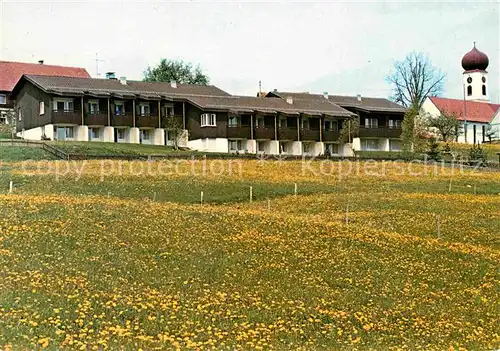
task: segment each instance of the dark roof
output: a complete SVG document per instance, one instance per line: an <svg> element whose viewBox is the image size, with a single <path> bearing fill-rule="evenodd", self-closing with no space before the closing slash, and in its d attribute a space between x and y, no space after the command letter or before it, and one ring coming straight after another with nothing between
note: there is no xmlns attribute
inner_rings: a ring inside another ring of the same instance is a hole
<svg viewBox="0 0 500 351"><path fill-rule="evenodd" d="M70 77L90 78L89 73L84 68L74 67L69 67L52 65L17 62L0 61L0 91L12 91L19 80L24 74L37 75L61 76Z"/></svg>
<svg viewBox="0 0 500 351"><path fill-rule="evenodd" d="M359 101L357 96L328 95L328 101L338 105L344 108L351 107L370 112L399 112L403 113L407 110L402 106L387 99L383 98L361 97L361 101ZM278 92L272 91L270 95L278 96L284 99L288 97L313 100L326 100L323 94L313 94L306 92Z"/></svg>
<svg viewBox="0 0 500 351"><path fill-rule="evenodd" d="M87 94L99 96L104 96L133 97L137 96L149 99L161 98L184 97L188 95L206 95L229 96L231 95L214 86L207 86L184 84L177 83L176 89L169 83L134 81L127 80L126 84L122 84L119 80L115 79L72 78L68 77L54 76L24 75L23 77L43 90L54 94L69 95L78 95Z"/></svg>
<svg viewBox="0 0 500 351"><path fill-rule="evenodd" d="M441 113L446 113L455 115L458 119L463 121L466 120L470 122L490 123L492 120L495 114L500 108L500 104L496 104L483 102L467 101L465 102L466 118L464 118L464 100L435 97L429 97L430 100Z"/></svg>
<svg viewBox="0 0 500 351"><path fill-rule="evenodd" d="M208 96L194 96L187 99L202 109L218 109L227 110L235 112L251 112L256 111L264 113L273 113L280 112L288 114L298 114L300 113L312 115L325 115L339 117L346 117L355 116L355 114L327 101L304 99L293 99L291 104L280 98L264 98L244 96L228 96L224 97Z"/></svg>

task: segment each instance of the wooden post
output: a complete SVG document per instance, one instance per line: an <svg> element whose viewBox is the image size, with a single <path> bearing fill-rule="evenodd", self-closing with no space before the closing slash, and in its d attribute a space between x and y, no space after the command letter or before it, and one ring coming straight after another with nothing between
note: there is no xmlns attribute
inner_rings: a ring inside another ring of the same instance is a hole
<svg viewBox="0 0 500 351"><path fill-rule="evenodd" d="M158 104L158 128L161 128L161 102L159 99Z"/></svg>
<svg viewBox="0 0 500 351"><path fill-rule="evenodd" d="M13 181L11 180L9 184L9 194L13 193Z"/></svg>
<svg viewBox="0 0 500 351"><path fill-rule="evenodd" d="M107 102L107 114L108 122L108 126L111 126L110 115L110 100L108 97Z"/></svg>
<svg viewBox="0 0 500 351"><path fill-rule="evenodd" d="M185 108L185 103L184 101L182 105L183 121L183 129L186 129L186 123Z"/></svg>
<svg viewBox="0 0 500 351"><path fill-rule="evenodd" d="M250 186L249 191L249 202L252 203L253 197L253 190L252 186Z"/></svg>
<svg viewBox="0 0 500 351"><path fill-rule="evenodd" d="M253 115L254 114L250 115L250 137L253 141L254 137L254 130L253 126L254 124L253 119Z"/></svg>
<svg viewBox="0 0 500 351"><path fill-rule="evenodd" d="M135 129L136 125L136 103L134 98L133 100L133 126Z"/></svg>
<svg viewBox="0 0 500 351"><path fill-rule="evenodd" d="M274 116L275 136L275 140L278 140L277 124L277 114L274 115Z"/></svg>
<svg viewBox="0 0 500 351"><path fill-rule="evenodd" d="M297 137L298 139L296 140L300 141L300 115L298 115L297 118Z"/></svg>
<svg viewBox="0 0 500 351"><path fill-rule="evenodd" d="M155 203L157 195L156 190L153 195L153 200Z"/></svg>
<svg viewBox="0 0 500 351"><path fill-rule="evenodd" d="M319 120L319 124L320 130L319 128L320 138L320 142L324 141L323 140L323 117L320 117Z"/></svg>
<svg viewBox="0 0 500 351"><path fill-rule="evenodd" d="M84 98L82 95L81 100L81 122L83 126L85 124L84 117Z"/></svg>
<svg viewBox="0 0 500 351"><path fill-rule="evenodd" d="M452 190L452 178L450 178L448 190L450 193Z"/></svg>
<svg viewBox="0 0 500 351"><path fill-rule="evenodd" d="M296 197L297 193L297 183L294 183L294 194Z"/></svg>
<svg viewBox="0 0 500 351"><path fill-rule="evenodd" d="M200 198L200 204L203 205L204 195L203 191L201 191Z"/></svg>
<svg viewBox="0 0 500 351"><path fill-rule="evenodd" d="M271 202L269 198L267 200L267 206L269 212L271 209Z"/></svg>

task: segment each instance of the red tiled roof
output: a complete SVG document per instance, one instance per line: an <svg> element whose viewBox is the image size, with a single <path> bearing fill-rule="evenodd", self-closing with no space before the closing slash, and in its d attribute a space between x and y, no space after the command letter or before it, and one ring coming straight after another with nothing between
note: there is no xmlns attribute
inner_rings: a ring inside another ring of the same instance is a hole
<svg viewBox="0 0 500 351"><path fill-rule="evenodd" d="M11 92L23 74L44 75L70 77L90 78L89 73L84 68L59 66L51 65L16 62L0 61L0 91L4 91Z"/></svg>
<svg viewBox="0 0 500 351"><path fill-rule="evenodd" d="M482 102L466 101L466 120L471 122L490 123L496 113L500 107L500 104L495 104ZM456 115L459 120L464 120L464 101L459 99L453 99L437 97L430 97L430 99L437 108L443 113L453 114Z"/></svg>

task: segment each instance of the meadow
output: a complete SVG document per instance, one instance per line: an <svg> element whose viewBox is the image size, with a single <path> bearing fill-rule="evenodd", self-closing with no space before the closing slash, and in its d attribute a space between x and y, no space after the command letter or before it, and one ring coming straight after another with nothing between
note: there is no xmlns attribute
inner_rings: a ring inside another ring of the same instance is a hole
<svg viewBox="0 0 500 351"><path fill-rule="evenodd" d="M275 160L196 160L164 162L54 161L3 162L0 177L1 230L0 239L0 349L123 349L127 350L190 349L489 350L500 348L500 293L500 172L396 162L308 162ZM8 193L11 179L15 187Z"/></svg>

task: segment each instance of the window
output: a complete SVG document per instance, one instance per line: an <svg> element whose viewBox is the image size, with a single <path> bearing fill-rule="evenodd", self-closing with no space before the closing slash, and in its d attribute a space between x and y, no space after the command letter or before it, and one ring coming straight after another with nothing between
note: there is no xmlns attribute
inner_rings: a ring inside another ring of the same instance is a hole
<svg viewBox="0 0 500 351"><path fill-rule="evenodd" d="M145 103L141 103L139 106L140 115L145 116L149 116L150 114L150 108L149 104Z"/></svg>
<svg viewBox="0 0 500 351"><path fill-rule="evenodd" d="M256 127L264 127L265 125L265 121L263 117L257 117L256 122Z"/></svg>
<svg viewBox="0 0 500 351"><path fill-rule="evenodd" d="M95 114L99 113L99 106L98 101L89 101L89 110L91 114Z"/></svg>
<svg viewBox="0 0 500 351"><path fill-rule="evenodd" d="M288 149L287 143L283 142L280 142L280 149L281 153L286 153Z"/></svg>
<svg viewBox="0 0 500 351"><path fill-rule="evenodd" d="M65 111L72 112L74 109L74 104L72 100L54 100L54 111Z"/></svg>
<svg viewBox="0 0 500 351"><path fill-rule="evenodd" d="M389 128L392 129L401 129L402 127L402 120L389 120Z"/></svg>
<svg viewBox="0 0 500 351"><path fill-rule="evenodd" d="M310 143L304 143L302 144L303 148L303 153L309 153L311 149Z"/></svg>
<svg viewBox="0 0 500 351"><path fill-rule="evenodd" d="M237 151L242 149L242 141L240 140L230 140L228 141L229 145L229 151Z"/></svg>
<svg viewBox="0 0 500 351"><path fill-rule="evenodd" d="M338 123L337 121L329 120L325 120L324 123L324 130L327 131L337 131L338 129Z"/></svg>
<svg viewBox="0 0 500 351"><path fill-rule="evenodd" d="M485 142L486 128L483 124L482 129L482 140L483 144Z"/></svg>
<svg viewBox="0 0 500 351"><path fill-rule="evenodd" d="M125 113L125 109L124 102L122 101L116 101L115 104L115 115L119 116L120 115L124 115Z"/></svg>
<svg viewBox="0 0 500 351"><path fill-rule="evenodd" d="M390 151L401 151L401 146L402 148L401 142L400 140L396 140L390 139L389 142Z"/></svg>
<svg viewBox="0 0 500 351"><path fill-rule="evenodd" d="M330 155L337 155L339 152L339 145L337 144L331 143L327 143L324 145L325 151L325 155L329 156Z"/></svg>
<svg viewBox="0 0 500 351"><path fill-rule="evenodd" d="M379 140L377 139L362 139L361 142L361 147L362 151L378 151L379 149Z"/></svg>
<svg viewBox="0 0 500 351"><path fill-rule="evenodd" d="M45 102L41 101L39 103L39 115L44 115L45 112L44 103Z"/></svg>
<svg viewBox="0 0 500 351"><path fill-rule="evenodd" d="M365 128L378 128L378 119L376 118L365 118Z"/></svg>
<svg viewBox="0 0 500 351"><path fill-rule="evenodd" d="M117 139L120 140L124 140L125 138L125 129L117 129Z"/></svg>
<svg viewBox="0 0 500 351"><path fill-rule="evenodd" d="M0 104L6 104L6 95L4 94L0 94Z"/></svg>
<svg viewBox="0 0 500 351"><path fill-rule="evenodd" d="M66 139L72 139L73 137L73 127L65 127L65 135Z"/></svg>
<svg viewBox="0 0 500 351"><path fill-rule="evenodd" d="M473 128L473 143L476 144L476 126L474 123Z"/></svg>
<svg viewBox="0 0 500 351"><path fill-rule="evenodd" d="M486 93L486 85L482 85L482 95L484 96L488 95Z"/></svg>
<svg viewBox="0 0 500 351"><path fill-rule="evenodd" d="M90 132L91 139L99 139L99 128L89 128L89 132Z"/></svg>
<svg viewBox="0 0 500 351"><path fill-rule="evenodd" d="M302 121L302 128L305 129L309 129L310 127L309 119L305 118L303 118Z"/></svg>
<svg viewBox="0 0 500 351"><path fill-rule="evenodd" d="M287 119L285 118L280 118L278 122L278 127L281 128L287 128Z"/></svg>
<svg viewBox="0 0 500 351"><path fill-rule="evenodd" d="M470 85L468 85L467 90L467 95L470 96L472 95L472 86Z"/></svg>
<svg viewBox="0 0 500 351"><path fill-rule="evenodd" d="M150 138L150 131L148 130L141 130L141 140L149 140Z"/></svg>
<svg viewBox="0 0 500 351"><path fill-rule="evenodd" d="M210 114L206 113L201 115L201 127L212 126L216 126L216 114Z"/></svg>
<svg viewBox="0 0 500 351"><path fill-rule="evenodd" d="M257 144L257 151L260 152L264 152L265 150L265 142L263 141L258 141Z"/></svg>
<svg viewBox="0 0 500 351"><path fill-rule="evenodd" d="M237 127L239 123L238 118L237 116L230 116L228 120L228 126L231 127Z"/></svg>

